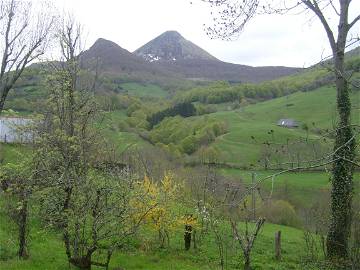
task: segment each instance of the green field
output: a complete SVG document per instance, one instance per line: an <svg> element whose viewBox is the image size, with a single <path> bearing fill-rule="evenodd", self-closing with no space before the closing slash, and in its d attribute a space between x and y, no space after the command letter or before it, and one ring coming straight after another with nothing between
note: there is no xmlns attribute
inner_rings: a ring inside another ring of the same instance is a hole
<svg viewBox="0 0 360 270"><path fill-rule="evenodd" d="M281 198L292 202L296 206L300 207L309 206L317 201L317 195L323 192L328 193L331 187L330 182L330 173L322 172L288 172L272 177L279 171L255 171L255 182L263 192L269 196L281 197ZM238 169L220 169L219 172L225 176L229 176L240 181L241 181L247 185L251 186L252 180L252 172ZM357 174L354 179L358 181L359 174Z"/></svg>
<svg viewBox="0 0 360 270"><path fill-rule="evenodd" d="M232 104L224 104L224 106L217 106L220 111L208 115L207 117L228 123L228 133L218 137L211 145L220 152L219 160L223 163L225 163L246 168L261 168L259 161L263 147L264 149L264 142L270 142L275 144L284 145L288 141L293 142L308 139L310 143L316 143L322 146L324 152L330 149L332 144L332 138L328 137L326 142L323 142L323 138L319 133L332 129L336 121L336 113L335 100L336 96L335 89L331 87L323 87L315 91L294 93L288 96L275 99L246 106L236 110L228 111ZM124 112L118 111L106 114L106 120L104 126L106 135L121 148L125 148L132 144L141 146L147 144L134 132L119 132L118 127L118 123L126 120L126 116ZM360 92L352 92L353 112L352 122L356 123L360 123ZM290 129L276 126L277 121L282 118L289 118L294 119L301 125L295 129ZM187 118L185 121L194 122L198 117ZM305 124L308 128L308 130L303 129Z"/></svg>
<svg viewBox="0 0 360 270"><path fill-rule="evenodd" d="M168 93L160 87L156 85L150 84L129 83L122 83L120 85L123 90L128 92L128 94L142 97L164 98L167 97Z"/></svg>
<svg viewBox="0 0 360 270"><path fill-rule="evenodd" d="M130 147L136 147L141 148L150 144L139 137L136 133L130 132L122 131L120 127L121 122L125 121L127 116L124 111L116 111L114 112L106 112L100 116L97 123L97 127L100 131L100 133L112 143L118 153L122 153L122 152Z"/></svg>
<svg viewBox="0 0 360 270"><path fill-rule="evenodd" d="M5 164L11 162L16 162L24 156L30 150L22 145L16 144L8 144L0 143L0 158L1 162Z"/></svg>
<svg viewBox="0 0 360 270"><path fill-rule="evenodd" d="M336 94L334 88L330 87L323 87L315 91L295 93L291 95L243 107L235 111L224 111L211 114L210 117L228 122L229 132L221 137L217 138L213 146L220 151L221 155L220 161L224 162L248 167L252 164L257 164L260 154L261 148L264 142L269 141L274 143L285 144L287 140L291 141L308 138L309 140L316 141L322 138L315 131L320 130L331 129L336 121L336 109L335 104ZM360 92L352 92L353 112L352 122L356 123L360 123ZM295 129L290 129L276 126L277 121L282 118L289 118L294 119L300 123L300 127ZM308 133L303 128L304 123L310 128ZM273 133L269 134L272 129Z"/></svg>
<svg viewBox="0 0 360 270"><path fill-rule="evenodd" d="M171 235L171 243L169 248L165 249L154 247L150 250L141 250L137 243L142 243L136 236L133 240L135 244L124 250L119 251L113 255L110 266L112 270L118 269L135 270L143 269L164 270L209 270L220 269L217 247L212 236L210 235L204 239L202 245L196 250L185 251L183 248L183 234L180 230ZM31 238L29 247L31 257L27 260L18 260L16 257L16 240L12 236L16 235L12 228L4 215L0 215L1 220L0 225L0 243L6 245L0 247L0 269L25 270L34 270L38 269L49 270L76 269L69 266L66 259L65 250L59 234L41 228L36 220L32 220L32 227L30 233ZM255 245L253 252L253 269L273 269L275 270L302 269L301 262L305 255L304 249L303 232L296 229L284 226L269 224L265 224ZM234 252L231 247L235 247L238 243L229 238L229 233L223 237L228 238L225 265L226 269L240 269L242 260L240 251ZM282 238L283 256L281 261L279 262L274 259L274 233L280 229L282 233ZM225 233L229 225L224 223ZM93 269L101 269L94 266Z"/></svg>

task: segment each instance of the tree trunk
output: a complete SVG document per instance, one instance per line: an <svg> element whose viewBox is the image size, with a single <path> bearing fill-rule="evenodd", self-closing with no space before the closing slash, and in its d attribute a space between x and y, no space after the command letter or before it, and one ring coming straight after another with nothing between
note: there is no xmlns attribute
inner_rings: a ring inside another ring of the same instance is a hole
<svg viewBox="0 0 360 270"><path fill-rule="evenodd" d="M0 87L1 91L0 89L1 96L0 101L0 116L3 110L4 110L5 104L6 99L9 92L12 86L11 84L10 88L8 85L4 85L6 86Z"/></svg>
<svg viewBox="0 0 360 270"><path fill-rule="evenodd" d="M66 195L62 211L63 217L61 227L62 225L63 233L63 239L65 246L66 254L68 258L69 262L71 262L72 254L71 256L70 240L70 236L68 230L68 219L66 211L69 209L72 192L72 188L67 187L65 190Z"/></svg>
<svg viewBox="0 0 360 270"><path fill-rule="evenodd" d="M244 264L244 270L251 270L250 261L250 254L244 254L244 261L245 259Z"/></svg>
<svg viewBox="0 0 360 270"><path fill-rule="evenodd" d="M19 258L23 259L27 259L29 256L27 250L27 229L28 209L28 203L26 197L25 199L26 194L23 193L26 191L22 191L21 198L21 202L22 204L19 215L19 224L18 222L19 228L19 247L18 254Z"/></svg>
<svg viewBox="0 0 360 270"><path fill-rule="evenodd" d="M71 258L69 261L70 263L80 269L85 270L91 270L91 256L85 256L81 257Z"/></svg>
<svg viewBox="0 0 360 270"><path fill-rule="evenodd" d="M196 232L196 230L193 230L192 241L193 239L193 247L196 251L197 247Z"/></svg>
<svg viewBox="0 0 360 270"><path fill-rule="evenodd" d="M192 229L192 226L190 225L185 225L184 239L185 249L185 250L189 250L191 246Z"/></svg>
<svg viewBox="0 0 360 270"><path fill-rule="evenodd" d="M5 98L1 97L0 100L0 116L4 108L5 102Z"/></svg>
<svg viewBox="0 0 360 270"><path fill-rule="evenodd" d="M338 43L337 48L334 54L337 95L337 108L339 116L339 122L337 127L334 148L334 155L333 157L335 161L333 165L332 175L331 208L331 217L327 241L327 250L329 259L333 261L345 261L348 257L348 243L350 235L350 231L352 215L353 179L353 165L350 161L354 161L356 144L351 126L351 103L349 93L348 84L344 72L344 46Z"/></svg>
<svg viewBox="0 0 360 270"><path fill-rule="evenodd" d="M161 230L162 229L159 229L158 234L160 244L160 248L165 248L165 237Z"/></svg>

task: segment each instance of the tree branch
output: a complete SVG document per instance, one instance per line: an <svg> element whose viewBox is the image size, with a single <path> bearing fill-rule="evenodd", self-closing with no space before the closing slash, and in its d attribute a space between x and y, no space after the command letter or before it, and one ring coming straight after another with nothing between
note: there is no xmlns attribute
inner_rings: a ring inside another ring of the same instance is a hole
<svg viewBox="0 0 360 270"><path fill-rule="evenodd" d="M360 19L360 15L359 15L348 25L348 29L350 30Z"/></svg>
<svg viewBox="0 0 360 270"><path fill-rule="evenodd" d="M320 20L327 34L333 53L337 52L336 51L336 42L334 36L334 35L329 25L316 1L312 2L309 0L301 0L309 9L313 11Z"/></svg>

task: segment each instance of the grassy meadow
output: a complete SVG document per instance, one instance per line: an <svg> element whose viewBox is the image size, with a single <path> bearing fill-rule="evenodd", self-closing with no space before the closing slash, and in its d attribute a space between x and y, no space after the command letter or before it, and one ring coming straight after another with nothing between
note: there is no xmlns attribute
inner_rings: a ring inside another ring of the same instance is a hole
<svg viewBox="0 0 360 270"><path fill-rule="evenodd" d="M311 141L321 141L322 137L315 131L320 130L332 129L336 122L335 91L333 87L323 87L314 91L308 92L299 92L290 95L244 107L234 111L223 111L211 114L210 117L227 121L229 131L228 133L216 139L213 146L220 151L221 161L242 166L256 165L260 155L261 147L265 141L271 141L275 143L286 144L287 140L294 141L300 138L304 139L308 138ZM360 92L352 92L353 112L353 123L360 123ZM288 118L296 120L301 125L295 130L276 126L278 120L284 118ZM326 144L329 146L332 140L330 136ZM309 128L307 132L304 128L304 123ZM273 133L269 133L272 129Z"/></svg>
<svg viewBox="0 0 360 270"><path fill-rule="evenodd" d="M127 246L127 249L118 251L114 254L110 264L110 269L115 270L123 269L130 270L209 270L220 269L217 246L212 235L208 235L202 240L202 244L196 249L185 251L183 247L183 231L175 231L171 236L170 247L164 249L152 246L151 250L147 249L140 235L134 237L131 244ZM20 260L16 258L16 242L14 228L6 216L1 215L0 230L0 242L6 244L0 247L0 269L29 270L41 269L48 270L77 269L70 266L67 262L64 246L59 233L42 228L36 219L31 221L30 240L30 258L26 260ZM306 256L302 231L294 228L266 223L263 228L253 250L253 269L270 269L275 270L304 269L300 264ZM223 227L226 240L225 269L241 269L241 253L237 242L230 237L229 224L224 222ZM282 261L277 261L274 257L274 233L280 230L282 234ZM145 232L140 232L148 237L148 245L157 236ZM94 267L91 269L104 269ZM234 246L238 251L234 251Z"/></svg>
<svg viewBox="0 0 360 270"><path fill-rule="evenodd" d="M131 95L133 95L141 97L164 98L168 97L168 92L167 92L160 87L156 85L150 84L130 83L124 83L120 84L120 86L123 90L124 91Z"/></svg>

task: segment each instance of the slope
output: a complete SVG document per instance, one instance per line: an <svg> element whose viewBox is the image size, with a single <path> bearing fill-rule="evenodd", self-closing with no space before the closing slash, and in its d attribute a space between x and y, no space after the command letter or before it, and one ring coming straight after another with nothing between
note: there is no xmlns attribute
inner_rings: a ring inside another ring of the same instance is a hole
<svg viewBox="0 0 360 270"><path fill-rule="evenodd" d="M82 53L81 58L81 62L83 66L87 67L96 65L100 65L100 71L109 73L121 75L122 74L128 74L126 75L147 73L156 76L169 76L170 74L165 70L161 69L161 67L156 66L135 55L124 49L117 44L111 41L105 39L99 38L89 49ZM170 75L175 76L175 73Z"/></svg>
<svg viewBox="0 0 360 270"><path fill-rule="evenodd" d="M254 67L223 62L219 60L201 48L190 41L185 39L182 35L175 31L167 31L133 52L147 61L172 72L183 75L188 79L195 80L224 80L234 82L260 82L277 78L295 73L301 69L297 68L281 67Z"/></svg>
<svg viewBox="0 0 360 270"><path fill-rule="evenodd" d="M311 92L300 92L287 96L247 106L235 111L224 111L211 114L210 117L227 121L229 128L229 132L216 140L212 145L219 151L220 155L219 161L226 163L248 168L252 165L259 165L259 160L264 153L266 142L270 141L276 144L286 145L287 141L296 141L308 139L319 142L324 138L320 135L326 133L326 129L331 129L336 121L335 90L333 87L323 87ZM352 92L353 112L353 122L359 124L360 122L360 113L359 109L360 101L360 92ZM290 129L276 126L277 121L282 118L291 118L300 122L300 127L296 129ZM330 135L325 135L329 138L324 144L329 146L328 142L332 139Z"/></svg>
<svg viewBox="0 0 360 270"><path fill-rule="evenodd" d="M182 37L178 32L174 31L167 31L162 34L154 39L150 41L135 51L134 54L139 56L150 62L159 61L175 61L188 59L205 60L211 60L218 61L215 57L211 55L207 52L190 41Z"/></svg>

